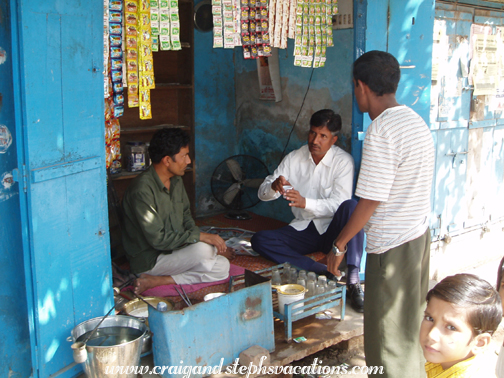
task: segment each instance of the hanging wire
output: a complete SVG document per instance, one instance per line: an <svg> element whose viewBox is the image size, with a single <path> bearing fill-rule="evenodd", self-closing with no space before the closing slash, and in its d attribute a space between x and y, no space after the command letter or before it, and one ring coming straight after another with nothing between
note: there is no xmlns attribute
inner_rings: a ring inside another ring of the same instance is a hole
<svg viewBox="0 0 504 378"><path fill-rule="evenodd" d="M294 130L299 117L304 105L307 95L309 91L314 71L314 68L312 68L307 88L303 99L298 113L291 130L289 134L288 138L281 156L279 161L277 165L279 165L281 162L285 154L288 145L292 134Z"/></svg>

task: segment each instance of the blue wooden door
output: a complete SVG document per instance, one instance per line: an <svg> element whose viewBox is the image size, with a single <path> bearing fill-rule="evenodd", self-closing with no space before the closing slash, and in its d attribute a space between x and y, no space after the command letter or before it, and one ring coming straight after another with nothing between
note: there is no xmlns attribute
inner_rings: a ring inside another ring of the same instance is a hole
<svg viewBox="0 0 504 378"><path fill-rule="evenodd" d="M502 182L503 170L502 162L504 158L502 147L502 107L493 105L496 96L476 96L469 80L469 71L472 63L470 53L471 26L475 25L486 26L492 35L498 34L497 27L504 25L504 13L487 9L480 9L476 6L437 3L435 14L433 60L431 108L431 129L436 130L437 146L434 208L433 212L437 219L432 225L435 237L439 239L459 234L475 227L485 229L486 224L503 216L502 195L504 194Z"/></svg>
<svg viewBox="0 0 504 378"><path fill-rule="evenodd" d="M382 21L387 20L387 31L386 50L396 57L401 67L401 79L396 94L398 103L407 105L420 115L429 126L430 115L431 77L432 64L431 59L433 38L431 33L434 21L434 0L422 1L411 0L407 2L399 0L389 0L387 9L388 15ZM436 220L435 214L431 212L430 228ZM431 204L435 204L434 191L434 184L431 196ZM438 142L435 133L431 133L436 147Z"/></svg>
<svg viewBox="0 0 504 378"><path fill-rule="evenodd" d="M19 58L18 63L20 75L17 79L22 98L21 108L22 118L19 126L24 142L23 162L26 174L26 193L26 234L27 246L24 256L29 265L32 287L32 301L29 306L32 331L31 338L33 353L34 375L39 377L60 376L74 376L82 367L74 365L70 345L66 340L74 326L88 319L105 314L113 304L107 211L104 136L103 79L103 1L12 0L18 16Z"/></svg>

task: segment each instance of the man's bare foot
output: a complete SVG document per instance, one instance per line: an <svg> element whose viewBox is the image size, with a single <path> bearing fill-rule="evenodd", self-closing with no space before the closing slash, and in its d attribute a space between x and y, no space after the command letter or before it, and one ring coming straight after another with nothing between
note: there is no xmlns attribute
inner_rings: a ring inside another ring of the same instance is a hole
<svg viewBox="0 0 504 378"><path fill-rule="evenodd" d="M235 253L233 248L229 247L227 247L225 252L221 253L219 252L218 254L223 256L227 258L227 259L231 261L232 260L236 257Z"/></svg>
<svg viewBox="0 0 504 378"><path fill-rule="evenodd" d="M171 276L155 276L147 274L140 274L140 276L135 280L134 285L134 293L138 295L151 288L158 286L164 285L175 284L175 282Z"/></svg>

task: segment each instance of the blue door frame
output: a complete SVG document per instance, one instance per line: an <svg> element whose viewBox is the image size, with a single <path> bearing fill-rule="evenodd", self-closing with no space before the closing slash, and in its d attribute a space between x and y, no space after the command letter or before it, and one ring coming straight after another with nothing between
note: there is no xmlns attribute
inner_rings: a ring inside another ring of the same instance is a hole
<svg viewBox="0 0 504 378"><path fill-rule="evenodd" d="M15 14L11 14L11 6L10 2L2 1L0 5L0 241L0 310L0 376L20 378L30 376L32 372L33 349L30 342L29 307L33 302L27 299L27 293L31 286L29 282L30 276L25 273L25 266L23 252L26 240L23 236L22 220L26 213L21 209L25 207L23 188L13 181L16 176L16 170L19 165L18 161L22 159L22 138L17 126L19 114L18 102L19 98L19 92L13 81L13 77L19 77L18 67L14 63L17 53L17 34L10 30L17 25Z"/></svg>
<svg viewBox="0 0 504 378"><path fill-rule="evenodd" d="M12 350L7 352L8 360L0 360L0 373L6 369L14 374L29 367L30 375L36 377L69 377L77 375L82 367L74 363L68 337L72 328L85 320L106 314L113 304L107 210L105 160L103 82L103 1L93 0L85 3L75 2L24 0L11 0L1 8L9 20L1 44L11 48L9 64L12 68L12 87L5 92L15 143L12 147L15 159L0 156L0 166L6 161L11 165L17 193L17 209L8 220L2 216L0 226L9 220L12 231L6 240L14 246L7 251L7 258L16 254L18 265L4 277L24 278L16 291L26 290L21 297L18 292L14 315L24 330L8 329L0 333L0 341L7 340ZM13 297L14 290L10 286L7 298L0 296L2 309L9 307L8 298ZM15 340L20 337L29 344L20 352ZM0 200L0 208L11 203ZM8 111L5 107L0 114L0 119ZM19 376L29 376L23 371Z"/></svg>

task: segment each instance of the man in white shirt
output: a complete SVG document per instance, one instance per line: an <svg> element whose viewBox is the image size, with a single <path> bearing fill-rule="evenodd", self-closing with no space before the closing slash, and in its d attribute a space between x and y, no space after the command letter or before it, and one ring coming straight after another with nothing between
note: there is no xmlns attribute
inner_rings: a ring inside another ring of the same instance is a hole
<svg viewBox="0 0 504 378"><path fill-rule="evenodd" d="M323 109L313 114L310 120L310 129L308 137L308 144L292 152L285 157L273 174L267 177L258 190L258 197L264 201L274 200L282 196L288 201L295 218L289 225L276 230L258 231L251 240L253 249L264 257L279 263L288 262L302 269L332 276L327 270L327 266L310 258L307 254L320 251L326 254L331 250L333 240L341 231L352 214L357 202L351 199L354 175L354 163L351 155L334 145L338 138L338 134L341 129L341 116L328 109ZM363 312L363 292L360 286L359 270L363 249L364 232L360 231L349 241L346 254L348 271L347 280L347 294L354 309L359 312Z"/></svg>

